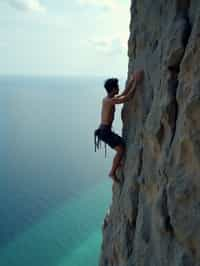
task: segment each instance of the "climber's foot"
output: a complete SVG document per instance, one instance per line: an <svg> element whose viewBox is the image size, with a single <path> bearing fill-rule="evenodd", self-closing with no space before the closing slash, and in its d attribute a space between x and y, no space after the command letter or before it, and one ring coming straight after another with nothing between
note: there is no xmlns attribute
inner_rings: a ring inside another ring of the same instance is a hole
<svg viewBox="0 0 200 266"><path fill-rule="evenodd" d="M124 167L124 162L120 162L119 168L120 166L121 168Z"/></svg>
<svg viewBox="0 0 200 266"><path fill-rule="evenodd" d="M116 173L111 171L109 174L109 178L110 176L113 180L114 181L118 183L120 183L120 181L117 177Z"/></svg>

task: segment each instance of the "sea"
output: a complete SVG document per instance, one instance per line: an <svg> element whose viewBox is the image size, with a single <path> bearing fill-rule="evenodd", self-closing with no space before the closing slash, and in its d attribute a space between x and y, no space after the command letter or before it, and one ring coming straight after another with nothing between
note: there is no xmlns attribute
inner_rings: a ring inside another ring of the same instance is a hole
<svg viewBox="0 0 200 266"><path fill-rule="evenodd" d="M108 176L114 152L108 147L107 158L103 148L95 153L94 148L94 130L100 124L100 115L101 99L105 94L103 87L103 83L106 77L54 77L20 76L0 76L0 266L98 266L102 240L102 226L104 217L112 201L112 181ZM114 129L121 135L120 107L116 113L117 118L114 124Z"/></svg>

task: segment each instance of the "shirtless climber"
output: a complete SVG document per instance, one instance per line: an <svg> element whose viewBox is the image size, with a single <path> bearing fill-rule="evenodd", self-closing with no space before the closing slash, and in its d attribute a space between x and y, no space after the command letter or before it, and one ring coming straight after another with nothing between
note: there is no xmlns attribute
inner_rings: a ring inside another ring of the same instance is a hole
<svg viewBox="0 0 200 266"><path fill-rule="evenodd" d="M101 121L99 128L95 130L95 152L96 150L96 137L98 137L97 147L100 140L101 140L108 144L111 148L116 150L116 154L114 157L111 169L109 175L115 182L120 182L116 175L116 169L120 166L121 162L125 149L125 144L124 139L112 131L112 123L114 119L115 107L116 104L122 104L130 100L133 96L135 92L137 83L142 79L143 75L143 71L138 71L132 75L125 89L122 93L118 95L119 91L118 83L118 79L114 78L111 78L105 81L104 86L107 92L107 96L103 98L102 102Z"/></svg>

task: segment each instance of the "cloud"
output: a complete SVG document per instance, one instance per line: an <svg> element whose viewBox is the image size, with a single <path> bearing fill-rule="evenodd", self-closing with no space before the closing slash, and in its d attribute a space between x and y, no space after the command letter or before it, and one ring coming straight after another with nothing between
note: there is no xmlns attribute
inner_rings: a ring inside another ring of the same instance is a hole
<svg viewBox="0 0 200 266"><path fill-rule="evenodd" d="M89 40L90 45L92 45L95 50L96 48L96 51L104 54L105 55L115 55L119 54L120 55L127 51L127 44L123 39L118 36L114 36L111 38L93 39Z"/></svg>
<svg viewBox="0 0 200 266"><path fill-rule="evenodd" d="M43 6L41 2L39 1L41 0L6 0L8 4L14 8L15 8L22 11L26 11L27 13L27 11L36 12L44 12L46 9L44 5Z"/></svg>
<svg viewBox="0 0 200 266"><path fill-rule="evenodd" d="M105 9L114 10L118 8L119 8L119 4L116 1L112 0L79 0L79 2L81 5L94 6L99 7Z"/></svg>
<svg viewBox="0 0 200 266"><path fill-rule="evenodd" d="M127 47L129 32L130 11L129 7L128 0L121 0L123 1L115 0L76 0L82 5L86 5L87 8L96 8L99 12L95 14L96 31L95 36L89 40L90 44L96 50L105 54L110 55L121 53L124 54L127 52ZM104 12L105 9L108 12Z"/></svg>

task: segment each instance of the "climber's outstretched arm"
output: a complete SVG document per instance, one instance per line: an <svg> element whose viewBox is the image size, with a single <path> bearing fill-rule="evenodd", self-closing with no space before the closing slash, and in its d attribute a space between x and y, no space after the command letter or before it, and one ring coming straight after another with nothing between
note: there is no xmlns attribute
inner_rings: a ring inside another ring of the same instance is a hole
<svg viewBox="0 0 200 266"><path fill-rule="evenodd" d="M130 79L127 83L126 87L122 93L116 96L116 97L120 98L122 96L126 95L130 90L133 85L133 83L135 79L135 78L134 74L133 74Z"/></svg>
<svg viewBox="0 0 200 266"><path fill-rule="evenodd" d="M134 87L134 81L136 80L138 81L142 79L144 74L144 71L143 70L139 70L139 71L134 72L131 76L124 91L120 94L115 97L120 98L122 96L128 95L127 94L130 90L133 85Z"/></svg>
<svg viewBox="0 0 200 266"><path fill-rule="evenodd" d="M116 96L115 96L109 100L113 103L111 104L121 104L126 102L132 98L134 96L136 88L137 82L137 81L135 78L132 84L131 89L129 89L128 93L127 93L124 95L118 96L120 95Z"/></svg>

